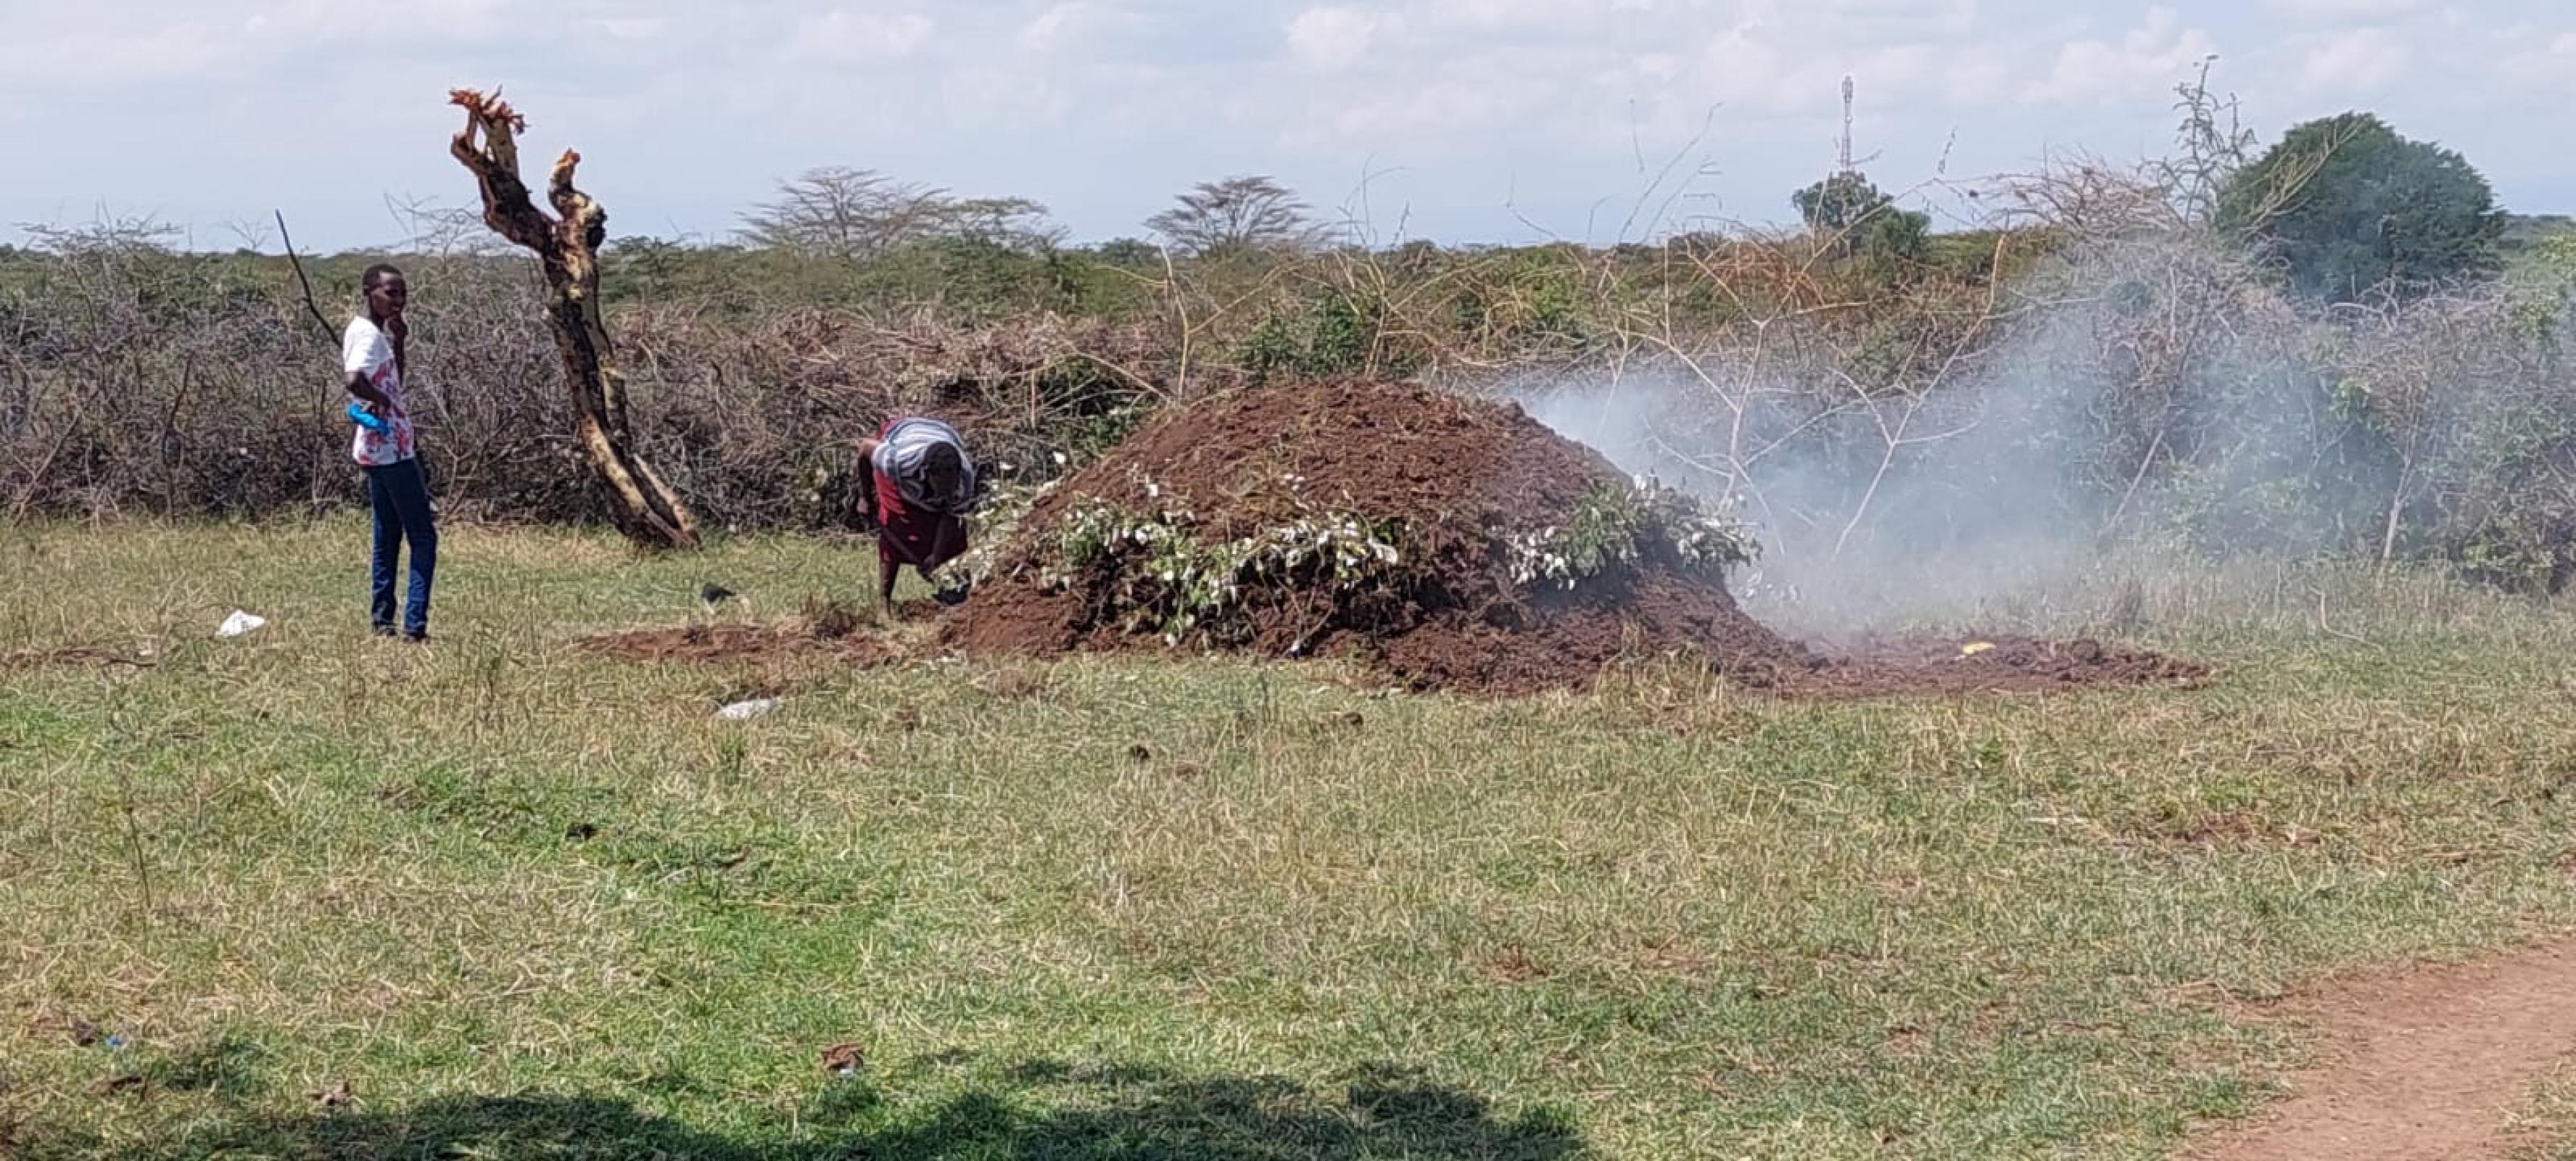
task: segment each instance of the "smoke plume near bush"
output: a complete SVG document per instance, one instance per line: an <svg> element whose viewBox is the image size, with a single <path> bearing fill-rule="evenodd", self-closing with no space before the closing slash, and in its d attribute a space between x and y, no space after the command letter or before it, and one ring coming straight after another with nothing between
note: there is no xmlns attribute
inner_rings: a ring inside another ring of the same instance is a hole
<svg viewBox="0 0 2576 1161"><path fill-rule="evenodd" d="M1729 506L1757 527L1765 559L1737 579L1748 600L1776 619L1821 631L1975 615L1990 602L2121 559L2342 556L2382 562L2430 558L2511 588L2554 589L2569 576L2576 519L2576 392L2559 358L2572 329L2566 291L2493 284L2323 314L2294 308L2268 276L2208 233L2177 227L2061 244L1972 318L1914 319L1883 309L1857 326L1826 311L1650 343L1640 358L1503 378L1495 387L1561 433L1596 447L1618 464Z"/></svg>

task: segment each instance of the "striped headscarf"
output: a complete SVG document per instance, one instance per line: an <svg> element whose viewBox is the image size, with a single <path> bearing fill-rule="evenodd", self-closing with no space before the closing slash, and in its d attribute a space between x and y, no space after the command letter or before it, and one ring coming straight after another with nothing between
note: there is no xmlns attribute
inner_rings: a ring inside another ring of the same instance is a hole
<svg viewBox="0 0 2576 1161"><path fill-rule="evenodd" d="M976 470L956 429L935 419L913 417L896 420L885 429L872 460L877 471L895 482L905 503L930 512L960 515L972 510L976 496ZM931 448L944 444L954 448L960 467L954 491L946 495L932 495L924 467Z"/></svg>

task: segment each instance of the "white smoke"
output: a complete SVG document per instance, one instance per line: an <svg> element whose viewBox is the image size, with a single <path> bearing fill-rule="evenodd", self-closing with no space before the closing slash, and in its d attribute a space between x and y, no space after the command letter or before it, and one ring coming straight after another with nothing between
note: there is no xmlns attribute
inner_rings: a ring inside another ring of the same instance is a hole
<svg viewBox="0 0 2576 1161"><path fill-rule="evenodd" d="M1754 527L1764 556L1731 580L1748 607L1785 628L1818 634L1981 619L2038 588L2055 587L2098 567L2108 542L2138 543L2155 535L2183 475L2173 469L2201 409L2223 394L2229 407L2289 407L2296 394L2219 390L2282 356L2269 328L2254 325L2205 250L2166 244L2107 249L2061 265L2023 297L2040 302L1997 340L1901 378L1909 391L1862 391L1843 351L1829 342L1799 344L1795 353L1707 351L1605 373L1524 375L1499 390L1553 430L1598 450L1618 466L1725 504ZM2149 306L2189 317L2180 325L2122 296L2141 284L2155 287ZM2153 433L2142 447L2088 433ZM2238 427L2259 431L2269 419L2235 415Z"/></svg>

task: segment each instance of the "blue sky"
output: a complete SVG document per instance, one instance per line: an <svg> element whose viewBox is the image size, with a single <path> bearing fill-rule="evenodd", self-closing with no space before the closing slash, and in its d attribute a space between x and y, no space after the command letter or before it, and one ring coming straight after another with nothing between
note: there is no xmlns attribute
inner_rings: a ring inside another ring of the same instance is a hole
<svg viewBox="0 0 2576 1161"><path fill-rule="evenodd" d="M1352 213L1378 240L1513 241L1548 236L1603 241L1688 219L1784 221L1788 192L1831 166L1843 75L1857 77L1859 150L1883 187L2018 171L2079 151L2126 162L2162 148L2172 134L2171 87L2208 55L2266 138L2294 121L2360 107L2468 154L2518 211L2576 211L2576 174L2562 112L2576 102L2576 7L2556 0L2297 0L2092 4L2023 0L743 0L417 0L390 5L349 0L0 0L0 145L14 161L0 192L0 229L145 213L186 228L195 245L230 248L282 208L307 249L361 248L402 236L388 200L465 205L473 187L446 153L449 86L499 84L530 115L532 159L575 145L618 234L720 236L779 179L816 164L855 165L969 194L1036 197L1080 240L1139 233L1138 223L1190 182L1246 171L1275 174L1328 214ZM1630 222L1655 173L1678 157L1686 183Z"/></svg>

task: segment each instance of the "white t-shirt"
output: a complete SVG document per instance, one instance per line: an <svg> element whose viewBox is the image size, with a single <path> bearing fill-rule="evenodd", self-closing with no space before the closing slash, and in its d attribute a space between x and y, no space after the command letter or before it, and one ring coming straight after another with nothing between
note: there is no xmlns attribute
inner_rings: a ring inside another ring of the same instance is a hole
<svg viewBox="0 0 2576 1161"><path fill-rule="evenodd" d="M362 466L385 466L412 458L415 453L414 431L404 399L401 372L390 337L363 313L352 320L344 334L343 359L344 376L363 373L371 384L393 402L388 431L379 432L354 422L353 459Z"/></svg>

